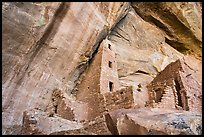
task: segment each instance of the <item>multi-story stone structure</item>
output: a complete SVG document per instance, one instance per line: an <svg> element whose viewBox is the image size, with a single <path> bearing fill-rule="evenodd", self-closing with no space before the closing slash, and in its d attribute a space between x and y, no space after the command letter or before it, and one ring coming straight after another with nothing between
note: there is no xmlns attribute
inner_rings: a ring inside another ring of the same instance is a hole
<svg viewBox="0 0 204 137"><path fill-rule="evenodd" d="M202 107L201 100L201 96L202 98L201 91L201 86L191 75L189 66L182 60L178 60L170 64L154 78L152 82L147 86L149 94L149 106L154 107L172 108L181 109L188 111L194 111L201 112L201 105Z"/></svg>
<svg viewBox="0 0 204 137"><path fill-rule="evenodd" d="M76 99L83 102L88 104L88 114L86 119L89 120L98 116L106 112L114 109L115 108L131 107L134 101L133 98L132 89L131 87L123 89L125 91L119 91L119 82L117 70L117 64L115 58L115 54L112 50L112 44L108 40L104 40L101 44L99 48L98 52L90 66L87 70L85 76L80 83L77 88ZM116 102L110 103L113 98ZM116 103L119 102L121 103ZM124 105L126 104L127 106Z"/></svg>
<svg viewBox="0 0 204 137"><path fill-rule="evenodd" d="M57 135L80 134L112 134L116 135L121 134L119 131L127 132L125 125L124 131L117 127L118 121L117 117L126 113L136 111L138 114L137 109L128 109L134 107L133 90L131 86L129 87L120 89L117 74L117 66L114 53L111 49L111 44L108 40L104 40L101 44L98 52L94 58L81 81L77 87L76 94L76 100L72 98L65 93L58 89L54 90L52 95L52 99L45 112L34 109L30 111L25 111L24 116L22 132L24 134L44 134ZM154 80L148 85L149 99L149 107L163 108L180 109L188 111L192 111L201 112L201 87L198 82L191 77L189 68L182 59L170 64L154 78ZM131 128L131 133L139 133L132 129ZM115 114L114 110L117 110ZM146 128L144 132L147 132ZM142 127L141 132L143 133Z"/></svg>

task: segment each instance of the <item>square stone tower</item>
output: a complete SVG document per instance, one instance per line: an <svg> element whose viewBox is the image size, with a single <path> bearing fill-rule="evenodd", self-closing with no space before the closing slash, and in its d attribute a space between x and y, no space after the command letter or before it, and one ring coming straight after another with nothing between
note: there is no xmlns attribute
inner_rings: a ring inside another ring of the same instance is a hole
<svg viewBox="0 0 204 137"><path fill-rule="evenodd" d="M105 108L104 103L105 105L104 98L104 94L110 92L114 92L118 90L119 89L119 85L117 69L117 63L115 59L115 54L112 50L112 43L106 39L105 38L100 45L99 49L90 65L87 69L85 73L85 75L82 79L81 83L77 86L76 97L76 99L85 103L89 106L88 108L88 112L84 113L87 114L87 119L89 120L98 116L102 113L105 112Z"/></svg>
<svg viewBox="0 0 204 137"><path fill-rule="evenodd" d="M115 54L113 50L112 52L112 47L113 45L107 40L106 40L102 42L99 50L100 54L102 54L101 62L100 79L100 93L103 94L109 92L116 92L119 88L118 74L117 69L117 63L115 58Z"/></svg>

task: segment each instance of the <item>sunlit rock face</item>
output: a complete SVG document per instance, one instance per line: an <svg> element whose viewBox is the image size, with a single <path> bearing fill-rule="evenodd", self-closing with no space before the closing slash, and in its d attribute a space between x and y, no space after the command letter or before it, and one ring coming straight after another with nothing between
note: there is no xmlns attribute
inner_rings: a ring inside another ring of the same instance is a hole
<svg viewBox="0 0 204 137"><path fill-rule="evenodd" d="M150 81L170 63L183 58L191 68L191 74L201 85L202 81L201 71L202 67L201 54L202 38L202 17L201 7L200 3L186 2L174 2L170 3L160 2L156 3L140 2L136 2L131 4L133 8L131 8L126 17L117 24L111 32L108 38L112 42L118 46L113 47L115 51L118 64L118 72L121 86L133 85L135 92L136 107L141 107L145 106L145 102L148 100L148 96L146 86ZM141 84L141 88L137 87Z"/></svg>
<svg viewBox="0 0 204 137"><path fill-rule="evenodd" d="M146 86L169 64L179 59L183 59L189 67L189 75L202 86L202 3L196 2L157 2L153 3L143 2L69 2L4 2L2 5L2 87L2 134L22 134L21 131L23 122L23 113L28 110L35 108L44 112L52 101L53 90L60 89L66 96L67 102L78 102L72 93L88 73L86 73L98 51L101 42L106 39L113 44L111 49L115 54L120 88L131 86L133 87L134 109L146 107L149 100L148 90ZM122 129L116 131L116 126L109 123L108 127L114 126L114 134L130 134L135 133L129 130L124 130L123 124L118 126ZM128 120L123 117L120 121L127 121L131 123L135 119L128 115ZM192 126L192 132L185 132L185 134L201 134ZM155 129L154 134L171 134L166 131L159 132ZM147 134L146 129L139 127L142 131L136 134ZM81 134L96 133L91 131L87 132L80 129ZM66 134L71 134L78 133L78 128L77 131L66 131ZM56 133L63 131L56 125ZM77 108L77 103L71 103L73 108ZM63 113L63 117L67 119L67 115ZM82 115L80 113L80 118L72 118L75 119L81 119ZM65 105L63 109L68 110ZM173 132L179 134L184 132ZM79 121L78 125L82 125ZM48 131L46 128L42 130ZM96 117L93 121L98 119ZM80 105L84 104L79 102Z"/></svg>
<svg viewBox="0 0 204 137"><path fill-rule="evenodd" d="M189 2L176 2L172 3L166 2L160 2L154 3L148 2L150 3L132 3L133 7L138 14L145 20L152 23L153 24L162 30L167 34L164 41L179 51L183 53L186 53L194 55L196 57L201 59L202 37L202 7L201 3Z"/></svg>
<svg viewBox="0 0 204 137"><path fill-rule="evenodd" d="M3 44L2 53L3 63L3 77L2 81L3 91L2 95L3 99L2 108L3 106L3 125L8 126L20 124L22 120L22 111L28 108L37 107L44 109L47 105L53 89L56 88L64 89L68 93L71 91L75 84L75 82L84 69L86 64L101 40L105 38L111 28L127 13L128 3L96 3L88 2L86 3L3 3Z"/></svg>

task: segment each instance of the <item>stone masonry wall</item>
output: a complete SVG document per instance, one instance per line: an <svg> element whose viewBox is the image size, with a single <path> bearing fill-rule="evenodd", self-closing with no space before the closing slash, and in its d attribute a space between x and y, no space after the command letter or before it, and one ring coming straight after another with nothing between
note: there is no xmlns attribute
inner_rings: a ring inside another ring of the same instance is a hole
<svg viewBox="0 0 204 137"><path fill-rule="evenodd" d="M77 101L68 96L67 94L62 92L61 90L57 89L55 90L54 90L52 95L52 99L47 107L46 112L48 112L49 116L54 116L52 115L56 114L61 117L71 121L83 121L87 116L87 108L88 110L87 104Z"/></svg>
<svg viewBox="0 0 204 137"><path fill-rule="evenodd" d="M174 99L174 104L177 109L181 109L189 111L194 111L201 112L201 85L194 79L191 76L189 69L190 69L187 65L183 60L177 60L177 61L170 64L154 78L154 80L147 86L149 93L149 103L148 105L152 107L155 106L172 108L172 103L168 104L170 105L166 105L161 101L166 102L168 102L167 99L164 101L167 94L172 95L167 98L171 98L172 102ZM171 87L172 90L166 90L167 86ZM162 94L158 96L160 96L160 100L157 99L158 94ZM159 104L156 103L160 102L159 103ZM157 92L162 92L160 93Z"/></svg>
<svg viewBox="0 0 204 137"><path fill-rule="evenodd" d="M23 113L23 122L22 134L29 135L48 135L55 132L66 131L71 130L75 130L83 128L83 124L78 122L68 120L60 117L55 114L53 116L49 116L49 114L48 113L41 110L33 109L32 110L28 110Z"/></svg>
<svg viewBox="0 0 204 137"><path fill-rule="evenodd" d="M164 90L163 97L162 97L160 102L156 103L155 103L152 105L156 108L168 108L166 107L170 108L173 108L174 110L176 105L174 93L172 88L169 86L167 86Z"/></svg>
<svg viewBox="0 0 204 137"><path fill-rule="evenodd" d="M183 86L185 90L186 98L188 105L189 112L190 111L202 113L202 88L200 84L194 79L193 78L192 76L187 76L186 78L186 74L181 72L179 73L181 78L181 79L183 82Z"/></svg>
<svg viewBox="0 0 204 137"><path fill-rule="evenodd" d="M100 80L100 93L103 94L109 92L114 92L118 90L119 88L119 82L117 68L117 64L114 51L112 51L112 47L115 46L111 42L106 39L101 44L100 50L102 51L101 71Z"/></svg>
<svg viewBox="0 0 204 137"><path fill-rule="evenodd" d="M115 54L111 49L111 44L108 40L104 39L101 43L97 53L86 72L80 83L76 88L76 99L83 102L87 103L89 107L88 108L88 115L87 120L93 119L101 114L106 111L104 104L105 104L103 94L109 93L110 92L114 92L119 89L118 75L117 72L117 64L115 60Z"/></svg>
<svg viewBox="0 0 204 137"><path fill-rule="evenodd" d="M129 108L133 107L134 103L133 92L132 86L125 88L118 90L119 91L104 94L105 102L105 107L107 111L110 111L122 108Z"/></svg>
<svg viewBox="0 0 204 137"><path fill-rule="evenodd" d="M89 67L86 71L85 74L80 83L76 88L76 99L83 102L88 104L88 108L87 113L88 113L87 120L89 119L89 120L95 117L100 115L101 111L105 111L103 109L103 98L100 94L100 81L101 69L102 53L103 51L99 49L98 53L96 55L91 63ZM99 109L94 109L97 108Z"/></svg>

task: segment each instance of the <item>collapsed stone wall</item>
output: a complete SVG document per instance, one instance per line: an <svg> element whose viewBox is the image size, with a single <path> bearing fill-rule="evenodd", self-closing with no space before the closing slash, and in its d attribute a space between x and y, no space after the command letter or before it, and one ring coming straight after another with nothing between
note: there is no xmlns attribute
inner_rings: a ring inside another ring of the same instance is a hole
<svg viewBox="0 0 204 137"><path fill-rule="evenodd" d="M56 89L53 91L52 98L45 111L48 112L49 116L54 116L52 115L56 114L61 117L71 121L82 121L86 120L87 115L87 111L88 107L87 104L76 100L70 97L65 93L62 90Z"/></svg>
<svg viewBox="0 0 204 137"><path fill-rule="evenodd" d="M106 120L108 119L106 118L108 114L105 115L102 115L95 118L84 124L84 130L89 131L87 132L92 132L99 135L110 135L112 134L108 126L108 122L111 122Z"/></svg>
<svg viewBox="0 0 204 137"><path fill-rule="evenodd" d="M49 115L48 112L45 112L41 110L35 109L31 109L33 110L28 110L24 112L23 117L23 121L22 125L23 125L22 129L21 134L30 135L48 135L52 133L58 132L66 130L70 130L70 131L79 129L83 128L83 124L75 121L71 121L58 116L55 114L52 116Z"/></svg>
<svg viewBox="0 0 204 137"><path fill-rule="evenodd" d="M183 82L183 89L185 90L184 94L186 95L181 97L185 97L188 104L188 108L190 112L191 111L202 113L202 88L201 86L190 74L186 75L185 73L179 72L180 74L181 79Z"/></svg>

